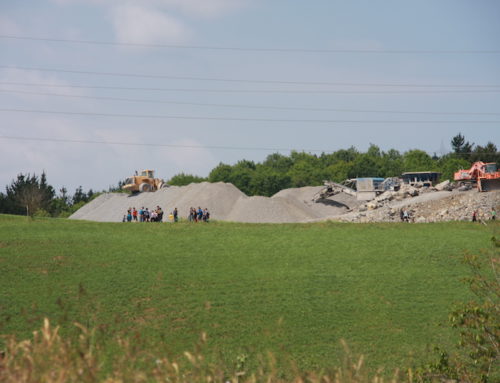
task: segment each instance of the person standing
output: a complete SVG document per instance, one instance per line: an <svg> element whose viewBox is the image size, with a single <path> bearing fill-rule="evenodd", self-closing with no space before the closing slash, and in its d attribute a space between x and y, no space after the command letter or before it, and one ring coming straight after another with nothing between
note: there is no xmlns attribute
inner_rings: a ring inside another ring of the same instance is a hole
<svg viewBox="0 0 500 383"><path fill-rule="evenodd" d="M136 222L138 221L138 213L135 207L134 207L132 211L133 220Z"/></svg>
<svg viewBox="0 0 500 383"><path fill-rule="evenodd" d="M141 207L140 211L139 209L139 220L140 222L144 222L144 207Z"/></svg>
<svg viewBox="0 0 500 383"><path fill-rule="evenodd" d="M491 212L491 220L496 220L496 211L495 207L492 207Z"/></svg>
<svg viewBox="0 0 500 383"><path fill-rule="evenodd" d="M157 206L157 211L156 209L157 215L157 222L162 222L164 212L163 211L160 206Z"/></svg>
<svg viewBox="0 0 500 383"><path fill-rule="evenodd" d="M178 210L176 206L173 211L173 216L174 222L178 222Z"/></svg>
<svg viewBox="0 0 500 383"><path fill-rule="evenodd" d="M204 216L205 222L209 222L210 217L210 213L208 209L209 208L206 208L204 214Z"/></svg>
<svg viewBox="0 0 500 383"><path fill-rule="evenodd" d="M472 218L472 222L477 222L477 212L475 209L473 212Z"/></svg>

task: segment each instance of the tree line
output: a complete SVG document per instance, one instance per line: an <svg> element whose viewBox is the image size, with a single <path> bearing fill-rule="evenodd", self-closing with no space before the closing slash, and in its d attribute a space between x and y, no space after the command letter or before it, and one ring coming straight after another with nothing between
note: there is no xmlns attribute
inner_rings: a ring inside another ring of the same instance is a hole
<svg viewBox="0 0 500 383"><path fill-rule="evenodd" d="M418 149L410 150L402 153L394 149L383 151L376 145L371 144L366 152L362 152L353 147L329 153L315 154L293 151L288 155L277 153L270 154L260 163L243 159L232 165L221 163L214 168L206 178L182 173L173 176L167 183L171 185L183 186L195 182L227 182L233 184L247 195L255 195L270 196L286 188L320 185L326 180L341 182L347 179L359 177L391 177L400 176L402 172L415 171L436 171L442 173L442 179L452 179L455 171L469 168L473 162L479 161L500 163L500 155L495 144L490 142L483 146L468 142L463 135L459 134L451 139L452 152L442 156L432 155ZM80 185L71 196L64 187L57 192L47 181L46 173L44 171L41 176L20 174L7 186L4 193L0 192L0 213L7 214L52 216L53 217L67 217L99 194L91 190L84 192ZM120 191L123 182L119 181L116 187L110 187L108 191Z"/></svg>
<svg viewBox="0 0 500 383"><path fill-rule="evenodd" d="M271 196L283 189L295 187L322 185L324 180L330 180L336 182L341 182L347 179L361 177L393 177L400 176L402 172L421 171L433 171L440 172L442 180L453 180L453 173L460 169L468 169L473 162L479 161L500 163L500 155L494 142L489 142L483 146L468 142L462 134L458 134L451 139L452 152L442 156L430 155L424 151L416 149L402 153L394 149L383 151L376 145L371 144L366 152L359 151L354 147L339 150L332 153L322 153L318 155L309 153L293 151L288 155L277 153L270 154L262 163L242 159L233 165L221 163L212 170L207 178L181 173L174 176L167 182L171 185L183 186L193 182L228 182L233 184L247 195L254 195Z"/></svg>
<svg viewBox="0 0 500 383"><path fill-rule="evenodd" d="M91 190L84 192L81 186L76 189L73 195L68 194L67 188L62 187L57 194L53 186L48 184L46 174L44 171L40 177L35 174L20 174L6 188L5 193L0 193L0 213L4 214L49 216L56 217L67 217L99 194Z"/></svg>

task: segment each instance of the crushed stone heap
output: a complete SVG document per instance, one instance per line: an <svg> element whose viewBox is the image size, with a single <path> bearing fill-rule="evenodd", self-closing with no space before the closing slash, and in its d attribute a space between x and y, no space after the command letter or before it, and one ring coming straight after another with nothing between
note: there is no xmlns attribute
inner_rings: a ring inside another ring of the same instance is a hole
<svg viewBox="0 0 500 383"><path fill-rule="evenodd" d="M372 201L365 203L348 194L341 193L318 202L312 202L315 195L321 190L323 186L295 188L283 190L271 197L247 196L233 185L228 183L214 183L202 182L180 187L173 186L154 192L131 195L123 193L104 193L74 213L69 219L75 219L108 222L121 222L128 209L135 207L138 211L141 207L152 209L159 205L167 215L177 206L180 218L187 218L190 207L208 208L212 219L217 220L239 222L266 223L308 222L321 221L329 219L348 222L400 222L399 214L401 209L408 210L414 222L426 222L470 220L473 211L477 211L481 219L488 219L491 208L500 209L500 191L480 193L475 190L450 190L444 187L439 189L405 189L399 192L385 192Z"/></svg>
<svg viewBox="0 0 500 383"><path fill-rule="evenodd" d="M352 203L356 207L358 203L355 198L350 196L350 200L337 203L332 199L327 205L312 203L313 196L320 190L322 186L283 190L272 197L248 197L233 185L228 183L214 183L202 182L180 187L173 186L154 192L131 195L123 193L104 193L74 213L69 219L76 219L109 222L121 222L128 209L134 207L138 210L143 207L153 209L159 206L168 214L177 206L180 218L186 218L189 212L190 207L208 208L212 219L225 221L244 222L280 223L289 222L302 222L339 216L349 211L350 207L346 202Z"/></svg>

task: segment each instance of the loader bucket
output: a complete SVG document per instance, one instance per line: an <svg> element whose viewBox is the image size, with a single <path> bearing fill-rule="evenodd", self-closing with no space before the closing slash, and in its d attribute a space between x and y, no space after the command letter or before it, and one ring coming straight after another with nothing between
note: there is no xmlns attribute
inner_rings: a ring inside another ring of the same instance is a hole
<svg viewBox="0 0 500 383"><path fill-rule="evenodd" d="M491 191L500 190L500 178L496 179L480 179L479 191L485 191L483 192Z"/></svg>

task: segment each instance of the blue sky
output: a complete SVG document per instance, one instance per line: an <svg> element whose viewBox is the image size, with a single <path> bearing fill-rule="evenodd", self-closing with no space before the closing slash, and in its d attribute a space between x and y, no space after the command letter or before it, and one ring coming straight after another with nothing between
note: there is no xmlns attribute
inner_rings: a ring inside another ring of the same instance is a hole
<svg viewBox="0 0 500 383"><path fill-rule="evenodd" d="M261 162L274 148L287 155L290 149L332 151L352 146L364 151L372 142L384 150L422 148L431 154L448 151L450 138L461 131L469 141L481 144L491 141L500 147L500 123L480 123L484 121L500 121L500 53L471 53L470 51L500 51L500 4L497 0L484 1L365 1L157 0L63 0L41 1L0 1L0 137L47 138L49 142L0 138L0 187L8 184L19 173L47 171L49 182L57 187L103 189L141 168L156 168L158 176L168 179L180 171L204 176L220 162L233 163L244 158ZM142 146L57 142L50 139L150 144ZM84 44L48 41L53 39L125 43L121 45ZM227 50L188 48L194 46L244 48ZM151 44L184 46L184 48L150 47ZM25 40L18 37L40 38L49 40ZM248 48L271 49L267 51L244 50ZM352 49L359 52L331 52Z"/></svg>

